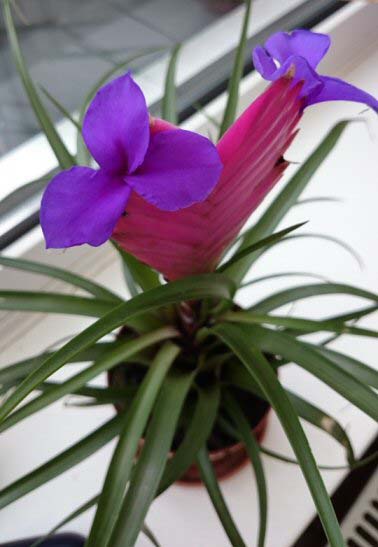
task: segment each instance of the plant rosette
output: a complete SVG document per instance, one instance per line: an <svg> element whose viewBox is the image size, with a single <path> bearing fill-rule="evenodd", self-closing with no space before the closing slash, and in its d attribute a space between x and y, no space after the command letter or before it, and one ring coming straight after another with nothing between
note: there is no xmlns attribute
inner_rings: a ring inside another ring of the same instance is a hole
<svg viewBox="0 0 378 547"><path fill-rule="evenodd" d="M248 462L248 455L244 443L235 441L235 437L215 422L207 440L207 446L209 457L218 479L228 478ZM124 402L122 392L129 392L131 398L138 391L146 375L148 366L145 360L119 364L109 371L107 376L109 387L117 389L121 393L119 402L113 404L118 413L125 411L127 406ZM268 419L271 408L267 401L237 386L229 386L242 409L244 414L257 441L261 442L265 435L268 424ZM183 330L182 334L187 343L187 347L181 359L176 362L176 367L186 370L197 370L196 364L201 358L201 350L195 342L193 332L189 334L183 327L185 320L180 317L180 308L177 313L176 329ZM168 458L174 458L176 451L184 439L193 417L197 396L195 387L188 395L181 414ZM197 373L197 386L204 387L210 383L220 381L216 376L221 368L225 355L217 351L211 357L213 365L202 372ZM200 471L197 464L193 464L177 479L180 484L197 484L202 482ZM134 339L139 334L124 326L117 336L118 341ZM145 441L141 438L138 453L142 450ZM227 385L227 376L223 382Z"/></svg>
<svg viewBox="0 0 378 547"><path fill-rule="evenodd" d="M111 240L121 263L131 298L124 300L111 288L54 266L1 256L0 265L53 277L85 292L87 296L25 291L0 291L0 309L79 315L97 318L91 325L58 348L0 369L0 395L7 394L0 408L0 434L63 397L74 394L78 404L86 406L109 404L118 408L113 418L69 448L0 491L0 510L79 463L113 439L118 438L104 481L97 495L68 515L54 530L95 506L96 512L85 547L132 547L142 531L157 545L157 541L144 522L151 503L176 480L202 480L232 546L246 546L228 509L217 479L248 457L255 475L260 517L257 546L265 545L268 499L262 453L300 467L307 484L331 547L345 546L337 518L300 420L304 420L331 436L345 451L347 469L359 466L348 433L334 417L281 384L279 369L294 362L376 421L378 416L378 372L359 360L327 347L331 340L342 336L377 337L377 332L358 326L356 322L378 310L378 295L363 288L322 280L313 272L274 272L264 278L254 278L254 265L265 251L299 230L304 223L276 230L343 133L349 121L339 122L303 163L256 222L242 232L245 223L286 171L285 152L298 133L297 127L305 109L328 100L351 100L378 110L378 102L373 96L339 79L317 73L317 66L330 47L329 36L304 30L275 34L253 52L254 66L271 84L240 116L236 116L251 4L248 0L217 144L199 134L176 127L175 70L180 48L174 47L167 71L161 118L151 118L142 91L128 72L112 79L120 67L106 73L89 93L76 120L53 98L53 102L77 129L77 154L71 154L58 134L29 73L19 45L9 0L3 0L4 19L16 65L35 113L59 164L42 197L40 220L47 247L60 249L85 244L99 246ZM318 320L275 313L280 308L306 298L337 294L357 296L366 304L355 310ZM269 295L246 309L238 307L240 289L271 277L287 278L305 274L317 282L292 286ZM292 459L259 445L270 406L280 421L296 457ZM65 381L52 381L50 376L69 363L88 363ZM317 344L308 342L304 335L328 332L330 337ZM94 387L92 380L109 373L108 387Z"/></svg>

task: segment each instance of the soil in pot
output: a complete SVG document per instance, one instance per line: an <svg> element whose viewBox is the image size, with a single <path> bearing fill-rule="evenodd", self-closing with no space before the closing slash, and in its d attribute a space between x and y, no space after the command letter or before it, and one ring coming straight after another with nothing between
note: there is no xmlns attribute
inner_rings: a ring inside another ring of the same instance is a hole
<svg viewBox="0 0 378 547"><path fill-rule="evenodd" d="M227 477L239 470L248 460L248 456L244 444L240 442L236 443L234 438L226 433L216 424L208 441L208 448L211 462L219 479ZM267 428L270 405L265 401L242 389L233 388L233 394L243 411L257 440L261 442ZM108 373L108 382L110 387L120 388L126 386L131 389L138 388L145 374L144 368L137 364L119 365ZM180 479L179 483L201 483L200 473L197 466L193 464ZM180 444L185 433L185 420L179 426L172 447L172 456ZM184 418L191 415L191 407L195 401L195 396L189 395L182 414ZM122 410L122 403L115 406L118 412Z"/></svg>

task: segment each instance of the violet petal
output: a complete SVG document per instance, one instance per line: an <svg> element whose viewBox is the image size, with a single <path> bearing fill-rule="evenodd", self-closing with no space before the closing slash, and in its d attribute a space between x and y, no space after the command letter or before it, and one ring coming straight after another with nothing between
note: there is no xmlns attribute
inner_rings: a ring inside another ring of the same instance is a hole
<svg viewBox="0 0 378 547"><path fill-rule="evenodd" d="M302 57L307 60L310 66L315 69L326 54L330 46L331 42L329 35L317 33L307 30L300 29L295 30L291 33L279 32L271 36L265 43L265 47L269 54L282 65L287 59L293 55Z"/></svg>
<svg viewBox="0 0 378 547"><path fill-rule="evenodd" d="M216 148L207 138L192 132L178 129L165 131L152 135L150 145L144 163L132 176L127 176L125 180L141 196L148 202L165 211L175 211L204 200L210 193L218 181L222 169L222 165Z"/></svg>
<svg viewBox="0 0 378 547"><path fill-rule="evenodd" d="M298 55L292 55L286 59L282 65L277 67L265 48L257 46L253 53L253 59L256 70L266 79L270 81L276 81L280 78L290 74L294 84L302 81L301 97L305 96L316 91L320 91L324 85L322 77L318 75L305 58Z"/></svg>
<svg viewBox="0 0 378 547"><path fill-rule="evenodd" d="M319 91L316 91L308 96L305 100L306 106L327 101L342 100L356 102L365 104L378 112L378 100L368 93L340 79L326 76L322 76L321 78L324 84L323 88Z"/></svg>
<svg viewBox="0 0 378 547"><path fill-rule="evenodd" d="M125 209L131 190L122 179L112 176L102 170L97 171L86 167L74 167L69 170L60 173L52 179L44 193L41 206L40 219L46 243L46 248L65 248L86 243L98 247L110 237L117 222Z"/></svg>
<svg viewBox="0 0 378 547"><path fill-rule="evenodd" d="M110 82L99 90L88 109L83 125L83 136L88 148L99 165L111 173L132 172L142 164L148 147L150 134L149 129L149 115L144 96L141 90L128 73Z"/></svg>

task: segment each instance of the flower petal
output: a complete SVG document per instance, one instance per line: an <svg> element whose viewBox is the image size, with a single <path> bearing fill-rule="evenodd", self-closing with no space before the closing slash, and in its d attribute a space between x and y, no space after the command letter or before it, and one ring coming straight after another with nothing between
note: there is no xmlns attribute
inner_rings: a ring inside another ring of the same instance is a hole
<svg viewBox="0 0 378 547"><path fill-rule="evenodd" d="M330 46L331 42L329 35L317 33L307 30L300 29L289 33L279 32L271 36L265 43L265 47L269 54L282 65L287 59L293 55L302 57L307 60L310 66L315 69L326 54Z"/></svg>
<svg viewBox="0 0 378 547"><path fill-rule="evenodd" d="M284 78L275 83L246 110L224 135L218 145L218 150L224 166L219 182L206 200L182 210L169 213L152 206L136 194L132 193L127 209L128 215L120 219L112 236L123 248L162 273L166 278L171 280L199 273L211 271L215 268L222 254L234 239L244 223L281 176L287 165L282 156L294 135L293 131L302 113L304 103L299 98L300 86L293 86L289 79Z"/></svg>
<svg viewBox="0 0 378 547"><path fill-rule="evenodd" d="M271 81L276 81L285 76L289 77L294 85L301 82L301 97L320 91L324 85L322 77L318 75L305 58L298 55L292 55L286 59L282 65L277 68L273 60L265 48L258 46L253 52L253 59L256 70L262 75L264 79Z"/></svg>
<svg viewBox="0 0 378 547"><path fill-rule="evenodd" d="M322 102L333 100L342 100L356 102L365 104L378 112L378 100L368 93L340 79L326 76L322 76L321 78L324 84L321 90L317 91L316 90L305 99L306 106Z"/></svg>
<svg viewBox="0 0 378 547"><path fill-rule="evenodd" d="M129 72L104 86L96 95L88 109L83 125L83 136L88 148L99 165L110 172L132 172L140 166L144 159L148 147L150 135L149 126L149 115L144 96L140 88L134 81Z"/></svg>
<svg viewBox="0 0 378 547"><path fill-rule="evenodd" d="M218 181L221 172L222 166L216 147L206 138L193 132L177 129L167 130L151 135L151 142L142 166L131 176L126 177L127 183L144 199L158 208L165 211L176 211L202 201L210 194Z"/></svg>
<svg viewBox="0 0 378 547"><path fill-rule="evenodd" d="M131 190L122 179L111 176L102 170L98 171L85 167L74 167L71 169L60 173L50 182L43 196L41 205L40 220L46 243L46 248L65 248L86 243L95 246L99 246L109 238L115 226L125 209Z"/></svg>

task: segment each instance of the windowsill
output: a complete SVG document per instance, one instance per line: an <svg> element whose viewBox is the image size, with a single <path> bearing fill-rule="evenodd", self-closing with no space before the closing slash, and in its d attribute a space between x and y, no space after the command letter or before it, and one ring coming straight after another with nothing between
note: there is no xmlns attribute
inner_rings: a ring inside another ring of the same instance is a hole
<svg viewBox="0 0 378 547"><path fill-rule="evenodd" d="M304 197L332 195L346 200L341 204L314 204L293 208L284 225L311 219L306 231L327 233L344 239L359 251L367 265L361 272L347 253L327 243L307 240L289 243L267 253L255 269L255 276L277 271L298 270L314 271L334 279L375 290L378 273L376 246L377 223L376 144L362 123L351 125L330 157L314 178ZM103 423L113 412L111 408L79 409L56 403L0 437L0 483L5 485L66 447ZM15 532L21 536L46 531L74 508L98 492L113 445L109 445L84 463L0 512L1 540L14 539ZM330 32L335 41L334 48L323 68L323 72L342 76L377 95L378 89L374 76L378 60L378 43L376 35L378 12L377 6L363 8L361 2L348 6L321 25L321 31ZM152 506L147 522L165 547L191 547L195 545L226 545L226 541L203 489L174 486ZM314 514L313 502L298 468L264 457L269 491L270 514L267 547L289 547ZM79 330L88 320L56 316L49 318L42 314L1 314L0 341L4 364L38 352L54 341ZM27 238L13 246L9 254L50 261L86 275L119 290L122 286L120 270L110 245L97 249L85 247L57 253L45 253L40 232L37 228ZM357 453L361 454L376 433L376 424L304 371L293 365L282 371L282 382L325 409L347 427ZM362 109L360 105L334 104L316 106L302 119L300 136L287 155L290 160L301 162L336 120L358 114ZM226 498L244 537L254 546L259 521L254 484L249 468L245 468L222 484ZM305 427L319 464L337 465L344 462L342 450L325 435L309 426ZM0 274L2 288L17 289L28 283L28 289L61 290L63 286L53 281L3 269ZM295 308L298 316L308 312L316 318L333 314L336 306L342 312L344 307L358 307L354 300L335 297L301 303ZM372 365L376 366L376 350L373 340L359 340L351 337L336 346ZM277 419L272 415L264 445L289 456L291 451ZM243 108L263 87L257 75L252 74L243 81L241 102ZM329 491L333 491L346 473L339 471L322 473ZM67 528L86 534L93 513L89 512ZM195 115L184 127L206 132L208 125L201 115ZM224 102L221 96L209 106L209 114L218 115ZM280 288L280 284L272 282L259 287L258 299L266 291ZM243 304L255 299L256 295L253 289L243 292ZM377 329L377 319L372 316L364 321L363 326ZM376 117L368 115L370 131L377 133ZM142 539L138 545L148 545Z"/></svg>

